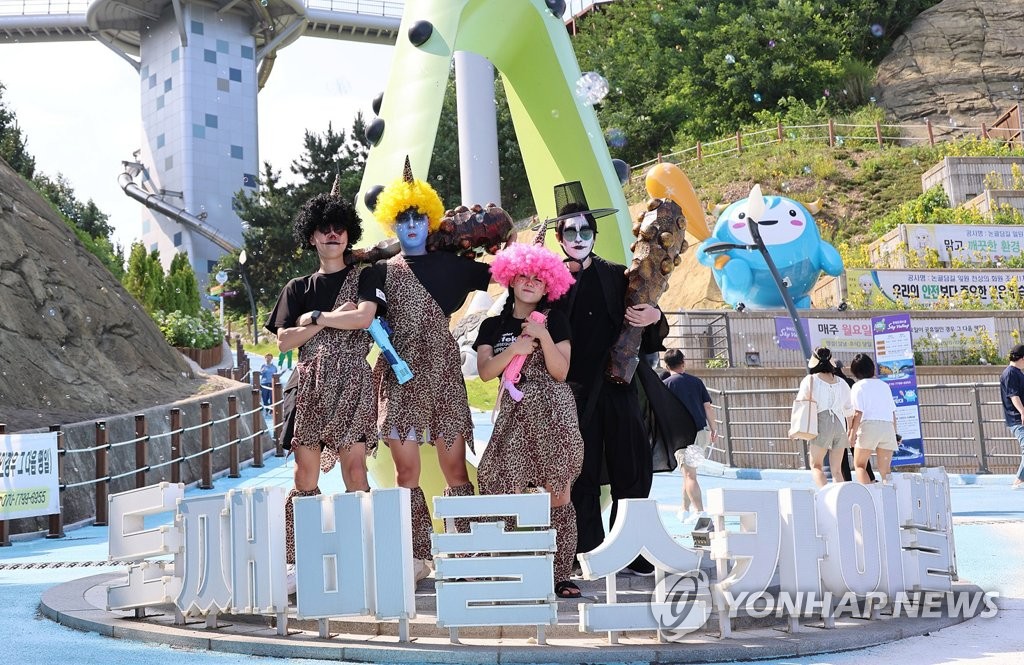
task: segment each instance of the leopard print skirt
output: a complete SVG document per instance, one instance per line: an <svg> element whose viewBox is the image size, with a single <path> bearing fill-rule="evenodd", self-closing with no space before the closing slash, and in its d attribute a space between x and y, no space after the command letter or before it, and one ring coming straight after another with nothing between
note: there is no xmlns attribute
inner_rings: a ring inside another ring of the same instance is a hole
<svg viewBox="0 0 1024 665"><path fill-rule="evenodd" d="M406 384L399 384L393 371L383 356L378 358L373 373L377 389L378 407L377 430L381 438L390 438L395 430L401 440L413 440L423 443L427 433L432 441L442 441L449 448L460 435L468 447L473 450L473 426L464 379L461 373L461 359L458 347L449 330L449 319L419 281L402 256L398 255L388 260L385 287L388 305L387 318L393 332L391 340L399 356L407 362L414 376Z"/></svg>
<svg viewBox="0 0 1024 665"><path fill-rule="evenodd" d="M522 401L516 403L506 391L502 394L499 415L478 469L480 494L510 494L523 492L527 487L542 487L549 484L556 495L568 491L581 470L584 446L578 424L575 400L568 385L554 380L547 372L542 350L538 349L528 359L523 368L518 388L524 393Z"/></svg>
<svg viewBox="0 0 1024 665"><path fill-rule="evenodd" d="M347 451L354 443L365 442L367 454L374 453L377 445L376 410L377 402L372 370L366 359L372 340L367 331L324 328L301 346L296 370L299 374L293 446L322 447L321 466L326 471L333 467L339 451ZM358 281L361 268L352 270L345 280L335 303L336 307L347 301L356 302Z"/></svg>

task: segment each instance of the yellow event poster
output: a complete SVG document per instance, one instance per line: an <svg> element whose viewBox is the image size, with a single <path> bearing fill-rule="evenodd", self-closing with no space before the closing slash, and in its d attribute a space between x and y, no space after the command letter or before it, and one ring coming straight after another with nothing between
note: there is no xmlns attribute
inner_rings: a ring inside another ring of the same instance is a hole
<svg viewBox="0 0 1024 665"><path fill-rule="evenodd" d="M57 432L28 434L14 434L0 436L0 519L7 520L59 513L59 495L57 461Z"/></svg>

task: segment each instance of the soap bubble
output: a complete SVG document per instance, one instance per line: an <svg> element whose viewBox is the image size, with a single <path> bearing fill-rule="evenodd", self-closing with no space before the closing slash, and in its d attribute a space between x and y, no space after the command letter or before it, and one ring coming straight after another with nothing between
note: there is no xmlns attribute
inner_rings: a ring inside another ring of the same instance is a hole
<svg viewBox="0 0 1024 665"><path fill-rule="evenodd" d="M758 93L754 93L752 97L754 102L758 104L762 102L762 96Z"/></svg>
<svg viewBox="0 0 1024 665"><path fill-rule="evenodd" d="M585 72L576 82L575 92L578 100L591 105L597 104L606 97L609 91L609 85L607 80L599 74L595 72Z"/></svg>
<svg viewBox="0 0 1024 665"><path fill-rule="evenodd" d="M871 25L870 28L871 33L874 37L879 38L883 36L885 32L884 26L876 23Z"/></svg>
<svg viewBox="0 0 1024 665"><path fill-rule="evenodd" d="M736 63L736 58L731 54L727 54L725 57L725 61L726 63L731 65Z"/></svg>

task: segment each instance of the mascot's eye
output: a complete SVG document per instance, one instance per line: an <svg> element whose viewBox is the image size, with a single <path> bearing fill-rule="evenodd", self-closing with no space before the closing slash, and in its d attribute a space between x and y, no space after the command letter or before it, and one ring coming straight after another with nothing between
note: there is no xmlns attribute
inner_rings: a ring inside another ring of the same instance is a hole
<svg viewBox="0 0 1024 665"><path fill-rule="evenodd" d="M790 217L795 217L797 216L797 212L793 209L789 210Z"/></svg>
<svg viewBox="0 0 1024 665"><path fill-rule="evenodd" d="M741 212L738 214L738 218L742 220L743 219L745 219L746 215L745 213Z"/></svg>

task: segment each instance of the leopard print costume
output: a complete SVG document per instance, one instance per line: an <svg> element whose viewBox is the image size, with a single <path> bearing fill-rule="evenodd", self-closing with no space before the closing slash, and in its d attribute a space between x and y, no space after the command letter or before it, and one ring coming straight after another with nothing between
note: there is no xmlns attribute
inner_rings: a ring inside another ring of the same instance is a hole
<svg viewBox="0 0 1024 665"><path fill-rule="evenodd" d="M516 403L507 392L502 393L499 414L488 445L483 454L478 470L480 494L519 494L529 487L549 486L556 496L569 491L582 466L584 445L578 424L575 400L568 385L555 380L547 371L542 348L538 348L528 358L522 370L517 387L524 393L522 401ZM557 530L554 569L554 582L569 580L576 552L577 534L575 511L571 503L551 509L551 526ZM506 518L506 529L516 529L515 519Z"/></svg>
<svg viewBox="0 0 1024 665"><path fill-rule="evenodd" d="M548 483L556 494L568 491L581 469L583 457L583 441L579 428L574 397L568 385L551 377L545 366L543 350L538 348L529 357L523 367L518 387L524 394L522 401L516 403L506 391L502 394L499 414L488 445L480 462L478 477L481 494L504 494L519 493L528 487L541 487Z"/></svg>
<svg viewBox="0 0 1024 665"><path fill-rule="evenodd" d="M448 449L460 435L468 447L473 450L473 426L464 380L461 373L461 360L458 347L448 328L448 318L416 277L401 254L387 260L385 284L388 306L386 317L393 331L391 340L399 356L407 362L414 376L406 384L398 384L396 376L383 356L378 358L373 374L378 390L378 410L377 429L381 438L389 438L394 428L402 439L412 439L422 443L428 430L432 441L443 440Z"/></svg>
<svg viewBox="0 0 1024 665"><path fill-rule="evenodd" d="M325 327L301 346L296 370L299 374L293 446L322 447L321 466L323 471L329 471L335 464L339 451L348 450L354 443L365 442L367 455L373 453L377 447L376 409L377 403L372 371L366 359L372 340L367 330L344 330ZM356 303L358 296L359 275L365 266L353 267L343 283L335 302L335 308L346 302Z"/></svg>

